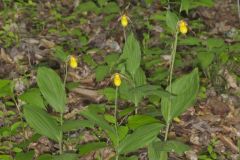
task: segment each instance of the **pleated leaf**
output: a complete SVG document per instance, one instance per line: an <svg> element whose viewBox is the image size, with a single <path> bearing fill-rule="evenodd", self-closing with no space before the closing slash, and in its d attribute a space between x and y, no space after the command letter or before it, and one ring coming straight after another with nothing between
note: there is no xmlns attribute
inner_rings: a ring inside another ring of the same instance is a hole
<svg viewBox="0 0 240 160"><path fill-rule="evenodd" d="M131 115L133 116L129 116L128 121L128 127L131 129L135 129L137 128L148 124L157 123L160 121L151 116L145 115Z"/></svg>
<svg viewBox="0 0 240 160"><path fill-rule="evenodd" d="M104 142L91 142L86 144L80 145L79 152L80 156L87 154L93 151L94 151L107 147L107 144Z"/></svg>
<svg viewBox="0 0 240 160"><path fill-rule="evenodd" d="M53 160L77 160L78 158L78 154L70 153L63 153L65 154L54 156L53 155Z"/></svg>
<svg viewBox="0 0 240 160"><path fill-rule="evenodd" d="M81 112L81 116L82 115L90 121L95 124L102 128L108 135L112 141L114 145L115 143L116 145L116 139L117 141L115 130L112 126L108 124L106 120L105 120L103 116L96 114L98 113L94 111L94 110L90 108L87 108Z"/></svg>
<svg viewBox="0 0 240 160"><path fill-rule="evenodd" d="M91 122L87 120L65 120L62 127L64 132L76 130L83 128L89 127L87 128L93 128L94 126L95 125Z"/></svg>
<svg viewBox="0 0 240 160"><path fill-rule="evenodd" d="M154 149L163 152L161 151L166 152L174 152L178 154L182 154L190 149L191 148L187 145L179 141L173 140L168 140L170 141L160 142L162 141L156 142L152 144Z"/></svg>
<svg viewBox="0 0 240 160"><path fill-rule="evenodd" d="M174 94L174 96L166 97L168 98L163 97L161 103L161 111L165 120L167 123L171 121L173 118L178 116L184 112L189 107L193 104L196 98L198 92L199 84L199 78L198 71L197 69L193 69L195 70L189 74L183 76L176 80L172 85L172 94ZM170 87L168 85L167 90L168 91L170 91Z"/></svg>
<svg viewBox="0 0 240 160"><path fill-rule="evenodd" d="M134 82L136 87L141 86L146 84L146 77L144 72L142 68L140 67L139 67L136 72L134 76ZM140 92L136 91L133 95L134 95L134 101L136 107L142 99L143 97L141 91Z"/></svg>
<svg viewBox="0 0 240 160"><path fill-rule="evenodd" d="M43 96L42 98L41 93L39 89L37 88L34 88L30 89L23 93L19 98L24 101L28 104L34 106L35 108L35 106L40 108L45 109L44 101L43 100Z"/></svg>
<svg viewBox="0 0 240 160"><path fill-rule="evenodd" d="M178 19L177 15L174 13L170 11L167 11L166 18L166 23L168 27L173 31L171 32L175 32L177 27Z"/></svg>
<svg viewBox="0 0 240 160"><path fill-rule="evenodd" d="M56 72L51 69L44 67L42 67L38 69L37 74L37 83L42 94L46 100L51 106L55 111L62 113L64 112L66 103L66 95L64 86L60 78Z"/></svg>
<svg viewBox="0 0 240 160"><path fill-rule="evenodd" d="M59 129L57 121L51 117L48 113L40 108L31 106L29 105L25 105L24 108L24 117L25 117L28 124L38 133L42 135L46 136L51 139L55 141L58 141L60 138L60 129Z"/></svg>
<svg viewBox="0 0 240 160"><path fill-rule="evenodd" d="M150 85L141 85L143 86L139 86L132 89L130 91L131 94L135 94L136 92L143 97L150 96L154 95L155 96L162 98L163 97L167 98L170 97L171 94L167 91L165 91L165 90L160 87L162 86ZM172 96L174 96L173 94Z"/></svg>
<svg viewBox="0 0 240 160"><path fill-rule="evenodd" d="M157 139L156 140L152 142L152 143L148 145L148 156L149 160L166 160L161 157L165 157L164 156L162 152L159 148L156 148L156 145L153 145L157 142L161 142L159 141L161 140Z"/></svg>
<svg viewBox="0 0 240 160"><path fill-rule="evenodd" d="M140 46L138 42L135 38L132 32L128 37L124 46L123 53L121 57L121 59L125 59L126 61L126 68L127 70L131 75L133 77L140 65L141 57L141 51Z"/></svg>
<svg viewBox="0 0 240 160"><path fill-rule="evenodd" d="M12 83L12 81L10 80L0 80L0 97L9 96L13 94Z"/></svg>
<svg viewBox="0 0 240 160"><path fill-rule="evenodd" d="M118 153L121 154L122 154L134 151L147 145L151 143L156 137L160 131L160 130L163 126L161 124L157 123L153 124L147 125L137 128L132 134L126 136L120 143L118 147Z"/></svg>

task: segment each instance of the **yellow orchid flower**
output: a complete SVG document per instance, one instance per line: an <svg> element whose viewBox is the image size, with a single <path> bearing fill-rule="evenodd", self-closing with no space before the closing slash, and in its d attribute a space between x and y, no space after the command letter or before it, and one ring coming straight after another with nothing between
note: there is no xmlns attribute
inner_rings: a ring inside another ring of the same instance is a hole
<svg viewBox="0 0 240 160"><path fill-rule="evenodd" d="M186 34L188 31L188 29L186 21L182 20L180 20L178 24L179 26L179 30L182 34Z"/></svg>
<svg viewBox="0 0 240 160"><path fill-rule="evenodd" d="M114 84L117 88L118 87L121 85L121 79L120 74L116 73L114 76Z"/></svg>
<svg viewBox="0 0 240 160"><path fill-rule="evenodd" d="M121 24L124 28L125 27L128 25L128 18L125 14L121 16Z"/></svg>
<svg viewBox="0 0 240 160"><path fill-rule="evenodd" d="M78 65L77 60L74 56L71 55L69 61L69 63L70 67L74 69L77 68Z"/></svg>

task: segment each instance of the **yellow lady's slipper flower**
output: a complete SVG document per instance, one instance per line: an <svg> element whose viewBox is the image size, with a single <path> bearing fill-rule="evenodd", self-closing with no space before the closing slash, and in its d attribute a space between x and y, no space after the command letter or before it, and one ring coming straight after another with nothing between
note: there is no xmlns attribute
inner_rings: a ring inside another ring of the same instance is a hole
<svg viewBox="0 0 240 160"><path fill-rule="evenodd" d="M121 79L120 74L116 73L114 76L114 84L117 88L118 87L121 85Z"/></svg>
<svg viewBox="0 0 240 160"><path fill-rule="evenodd" d="M70 67L74 69L78 66L77 60L74 56L70 56L69 63Z"/></svg>
<svg viewBox="0 0 240 160"><path fill-rule="evenodd" d="M187 25L186 21L182 20L180 20L179 23L179 27L187 26Z"/></svg>
<svg viewBox="0 0 240 160"><path fill-rule="evenodd" d="M181 27L180 26L179 30L182 34L186 34L188 30L189 29L185 26Z"/></svg>
<svg viewBox="0 0 240 160"><path fill-rule="evenodd" d="M121 16L121 24L124 28L125 27L128 25L128 18L125 14Z"/></svg>
<svg viewBox="0 0 240 160"><path fill-rule="evenodd" d="M179 25L178 23L179 27L179 31L183 34L186 34L188 31L187 23L183 20L179 21Z"/></svg>

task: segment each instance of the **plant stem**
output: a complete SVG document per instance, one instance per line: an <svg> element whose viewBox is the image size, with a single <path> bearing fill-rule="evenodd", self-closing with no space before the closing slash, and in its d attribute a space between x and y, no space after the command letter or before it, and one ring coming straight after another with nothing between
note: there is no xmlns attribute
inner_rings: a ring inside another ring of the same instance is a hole
<svg viewBox="0 0 240 160"><path fill-rule="evenodd" d="M173 46L171 54L171 61L170 72L169 81L170 95L171 93L170 98L170 106L168 110L168 116L167 116L169 119L172 107L172 80L174 65L176 53L177 46L178 36L178 30L176 30L175 36L175 40ZM165 135L164 141L168 140L167 139L170 125L170 120L168 119L167 121Z"/></svg>
<svg viewBox="0 0 240 160"><path fill-rule="evenodd" d="M65 66L65 71L64 84L64 89L66 87L66 83L68 72L68 63L66 61Z"/></svg>
<svg viewBox="0 0 240 160"><path fill-rule="evenodd" d="M119 140L118 129L117 114L117 109L118 95L118 87L116 87L115 94L115 109L114 113L115 121L115 130L117 138L116 150L115 148L116 152L116 160L118 160L119 156L117 151Z"/></svg>
<svg viewBox="0 0 240 160"><path fill-rule="evenodd" d="M134 97L134 101L135 109L135 114L138 114L138 108L137 97L135 93ZM132 80L134 81L134 88L136 88L135 81L136 80Z"/></svg>
<svg viewBox="0 0 240 160"><path fill-rule="evenodd" d="M59 152L61 156L62 153L62 140L59 140Z"/></svg>
<svg viewBox="0 0 240 160"><path fill-rule="evenodd" d="M63 152L63 144L62 146L63 138L63 128L62 130L63 122L63 113L60 113L60 134L59 147L59 151L61 155Z"/></svg>
<svg viewBox="0 0 240 160"><path fill-rule="evenodd" d="M117 124L118 126L117 121L117 108L118 94L118 87L116 87L115 94L115 108L114 115L116 120L115 123L115 128L117 131Z"/></svg>
<svg viewBox="0 0 240 160"><path fill-rule="evenodd" d="M62 130L63 122L63 113L60 113L60 133L59 148L59 153L62 154L63 152L63 128ZM66 83L68 72L68 58L65 64L65 69L64 84L64 89L66 87Z"/></svg>
<svg viewBox="0 0 240 160"><path fill-rule="evenodd" d="M170 10L170 0L168 0L168 8L166 9Z"/></svg>
<svg viewBox="0 0 240 160"><path fill-rule="evenodd" d="M126 38L127 40L126 36L126 32L125 28L123 28L124 36L124 41L126 44Z"/></svg>

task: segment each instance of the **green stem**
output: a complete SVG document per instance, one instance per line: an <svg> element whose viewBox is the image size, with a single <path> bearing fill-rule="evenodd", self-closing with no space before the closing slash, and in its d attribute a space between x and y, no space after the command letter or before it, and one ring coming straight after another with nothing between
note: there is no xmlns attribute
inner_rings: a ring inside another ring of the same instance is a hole
<svg viewBox="0 0 240 160"><path fill-rule="evenodd" d="M168 0L168 8L166 9L170 10L170 0Z"/></svg>
<svg viewBox="0 0 240 160"><path fill-rule="evenodd" d="M68 72L68 63L66 61L65 66L65 72L64 83L64 87L66 87L66 83Z"/></svg>
<svg viewBox="0 0 240 160"><path fill-rule="evenodd" d="M62 130L63 122L63 113L60 113L60 134L59 147L59 151L61 155L63 152L63 144L62 146L63 142L63 128Z"/></svg>
<svg viewBox="0 0 240 160"><path fill-rule="evenodd" d="M137 97L135 93L134 97L134 101L135 109L135 114L138 114L138 108ZM134 84L133 83L134 87L135 88L136 88L135 82ZM136 81L133 79L134 82Z"/></svg>
<svg viewBox="0 0 240 160"><path fill-rule="evenodd" d="M137 100L136 96L134 96L135 100L134 99L135 109L135 114L138 114L138 107Z"/></svg>
<svg viewBox="0 0 240 160"><path fill-rule="evenodd" d="M126 44L126 38L127 40L126 36L126 32L125 28L123 28L124 36L124 41Z"/></svg>
<svg viewBox="0 0 240 160"><path fill-rule="evenodd" d="M174 65L176 53L177 45L178 37L178 33L179 33L177 29L175 35L175 40L173 46L173 48L171 54L171 62L170 71L169 82L170 94L171 92L170 99L170 105L168 111L168 116L167 116L169 119L171 111L172 107L172 80ZM167 121L165 135L164 141L168 140L167 139L170 125L170 121L168 118Z"/></svg>
<svg viewBox="0 0 240 160"><path fill-rule="evenodd" d="M117 117L118 119L117 114L117 109L118 95L118 87L116 87L115 94L115 109L114 113L115 121L115 130L117 138L116 150L115 148L116 152L116 160L118 160L119 156L117 151L119 140L118 130L118 126Z"/></svg>
<svg viewBox="0 0 240 160"><path fill-rule="evenodd" d="M60 155L63 153L62 148L62 140L59 140L59 151Z"/></svg>
<svg viewBox="0 0 240 160"><path fill-rule="evenodd" d="M63 130L62 125L63 127L63 113L60 113L60 133L59 148L59 153L62 154L63 152ZM66 87L66 83L68 72L68 58L65 64L65 69L64 84L64 89Z"/></svg>

